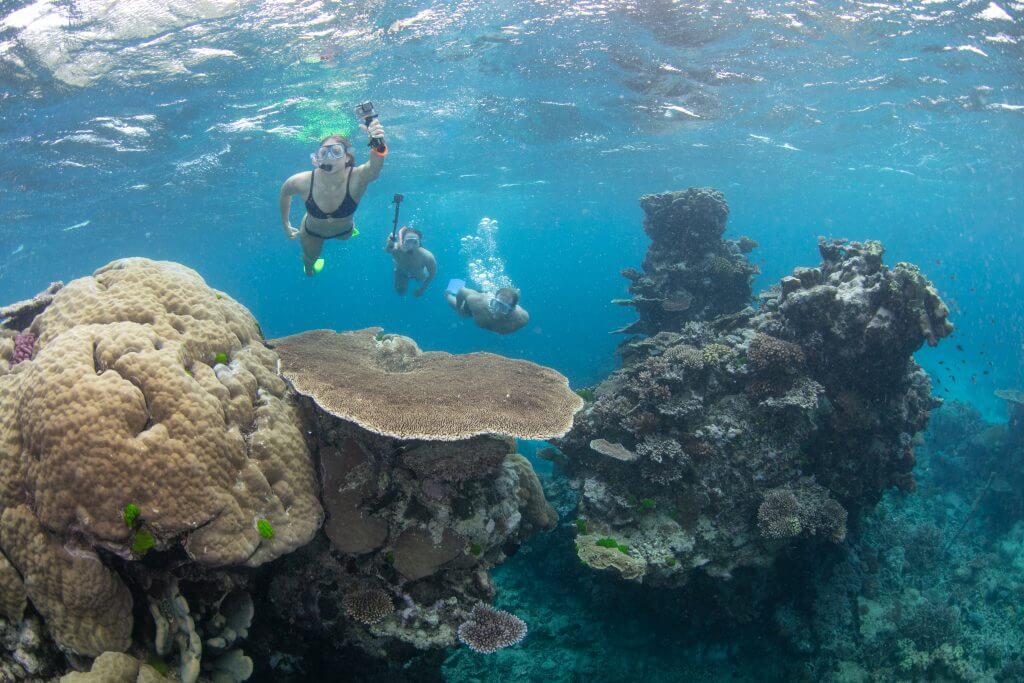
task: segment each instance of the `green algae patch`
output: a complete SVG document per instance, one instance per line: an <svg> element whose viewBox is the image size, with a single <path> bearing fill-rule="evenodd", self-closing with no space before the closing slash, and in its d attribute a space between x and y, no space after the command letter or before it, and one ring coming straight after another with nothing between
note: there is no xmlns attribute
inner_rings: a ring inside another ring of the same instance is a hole
<svg viewBox="0 0 1024 683"><path fill-rule="evenodd" d="M125 523L128 528L134 528L135 524L139 517L140 513L140 509L135 504L129 503L124 507L122 515Z"/></svg>
<svg viewBox="0 0 1024 683"><path fill-rule="evenodd" d="M274 539L275 531L272 524L268 520L261 518L256 521L256 527L260 536L267 540Z"/></svg>
<svg viewBox="0 0 1024 683"><path fill-rule="evenodd" d="M132 544L131 549L134 554L140 555L144 555L155 546L155 539L151 532L145 529L140 529L135 532Z"/></svg>
<svg viewBox="0 0 1024 683"><path fill-rule="evenodd" d="M597 570L605 570L617 573L623 578L629 580L639 580L646 574L647 564L643 558L628 554L628 547L610 538L600 538L594 535L582 535L576 537L576 550L578 558L586 565Z"/></svg>

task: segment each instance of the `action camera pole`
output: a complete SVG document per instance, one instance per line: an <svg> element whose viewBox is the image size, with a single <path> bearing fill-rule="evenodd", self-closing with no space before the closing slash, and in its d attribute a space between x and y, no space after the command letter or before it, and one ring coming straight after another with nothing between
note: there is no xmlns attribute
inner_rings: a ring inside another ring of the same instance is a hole
<svg viewBox="0 0 1024 683"><path fill-rule="evenodd" d="M399 208L401 203L404 198L402 194L395 194L393 200L395 207L393 226L392 238L395 239L397 235L397 228L399 213Z"/></svg>

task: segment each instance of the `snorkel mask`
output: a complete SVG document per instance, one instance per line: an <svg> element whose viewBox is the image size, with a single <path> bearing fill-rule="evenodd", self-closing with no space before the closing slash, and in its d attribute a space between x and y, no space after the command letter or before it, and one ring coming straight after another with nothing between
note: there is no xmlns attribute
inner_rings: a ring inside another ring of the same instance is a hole
<svg viewBox="0 0 1024 683"><path fill-rule="evenodd" d="M399 247L404 251L409 252L414 251L421 246L420 236L407 227L404 227L399 230L398 237Z"/></svg>
<svg viewBox="0 0 1024 683"><path fill-rule="evenodd" d="M505 317L511 314L514 307L492 295L488 303L488 307L491 313L500 317Z"/></svg>
<svg viewBox="0 0 1024 683"><path fill-rule="evenodd" d="M343 144L339 142L331 144L326 144L320 147L316 153L311 154L311 161L314 167L327 173L332 173L346 166L354 165L349 153L349 148ZM344 163L335 163L340 161Z"/></svg>

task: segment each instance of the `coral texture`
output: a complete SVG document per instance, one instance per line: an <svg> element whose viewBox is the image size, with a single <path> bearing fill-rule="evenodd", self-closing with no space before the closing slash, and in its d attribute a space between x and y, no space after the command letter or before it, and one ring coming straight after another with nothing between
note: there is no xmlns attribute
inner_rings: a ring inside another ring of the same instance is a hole
<svg viewBox="0 0 1024 683"><path fill-rule="evenodd" d="M526 637L527 626L523 620L511 613L501 610L497 610L482 604L477 604L473 608L467 620L460 625L457 632L458 640L475 652L485 654L492 654L498 650L518 644Z"/></svg>
<svg viewBox="0 0 1024 683"><path fill-rule="evenodd" d="M743 307L751 298L751 278L758 271L745 257L740 243L722 240L729 211L723 195L711 188L692 188L685 191L646 195L639 201L645 214L644 228L652 242L644 260L642 273L632 269L623 270L623 275L632 281L629 288L633 298L614 302L635 307L640 319L621 332L654 334L657 330L674 328L687 321L706 318ZM748 252L751 247L749 241L742 244Z"/></svg>
<svg viewBox="0 0 1024 683"><path fill-rule="evenodd" d="M712 577L728 577L740 566L767 566L795 538L836 542L845 538L847 517L875 504L888 487L913 488L914 436L923 429L933 404L928 377L910 357L924 342L933 343L952 332L945 306L917 267L902 263L891 269L883 265L881 244L822 240L820 267L799 269L762 296L759 311L745 306L747 298L707 280L703 289L691 283L687 291L704 304L684 316L642 315L637 330L649 334L622 344L623 367L598 386L571 433L559 442L569 460L564 469L580 493L579 515L587 521L587 534L616 539L629 555L600 551L591 543L576 544L579 557L586 564L646 582L678 585L691 580L694 569ZM644 267L660 271L680 258L661 237L689 233L717 240L722 231L707 224L688 228L690 220L725 221L719 194L692 190L674 196L691 198L697 208L648 215L646 227L654 239ZM615 444L615 452L636 457L612 457L595 452L594 444Z"/></svg>
<svg viewBox="0 0 1024 683"><path fill-rule="evenodd" d="M358 622L368 625L374 625L393 613L395 609L391 595L379 588L358 588L345 594L342 603L347 613Z"/></svg>
<svg viewBox="0 0 1024 683"><path fill-rule="evenodd" d="M310 540L322 520L315 473L299 419L286 383L276 373L277 357L263 345L258 325L244 307L208 287L195 272L176 264L129 259L115 262L46 296L44 303L18 309L18 321L29 326L20 338L35 338L34 351L0 378L0 545L5 559L0 565L0 601L8 618L20 619L28 600L44 618L46 627L61 648L73 654L91 656L128 649L137 614L126 580L136 589L147 590L161 562L142 570L136 561L149 553L166 553L180 572L196 565L262 564ZM275 533L260 535L259 522L266 520ZM192 668L198 676L198 655Z"/></svg>
<svg viewBox="0 0 1024 683"><path fill-rule="evenodd" d="M120 553L132 545L134 530L123 522L122 511L127 504L137 505L147 533L151 533L159 549L184 540L185 549L197 561L212 565L242 563L258 565L308 541L322 520L314 474L296 413L288 403L285 384L276 374L276 356L262 345L258 325L242 306L207 287L196 273L176 264L133 259L115 262L63 288L31 325L38 339L35 359L4 379L10 382L3 400L16 402L21 408L2 422L4 456L13 470L4 474L2 505L18 499L18 490L35 500L34 510L44 527L60 536L75 531ZM272 540L261 537L253 521L268 518L277 531Z"/></svg>
<svg viewBox="0 0 1024 683"><path fill-rule="evenodd" d="M105 652L96 658L88 672L80 672L70 673L60 678L60 683L160 683L168 679L152 667L129 655L117 652Z"/></svg>
<svg viewBox="0 0 1024 683"><path fill-rule="evenodd" d="M332 657L348 646L379 657L385 652L401 659L409 647L420 650L453 646L459 624L474 604L494 598L489 569L500 564L534 533L553 528L558 520L529 461L516 453L513 437L536 434L538 421L522 412L522 402L507 403L489 379L465 390L477 397L476 409L488 408L482 425L492 425L506 436L474 435L480 427L466 427L467 438L451 440L458 432L448 411L440 409L456 389L446 383L426 382L418 372L387 371L383 385L369 381L389 368L407 367L408 358L424 358L412 341L397 337L375 338L373 331L344 334L327 333L300 340L302 348L312 339L323 339L329 350L338 339L350 364L369 364L366 378L344 385L345 403L365 411L411 394L418 396L410 434L431 434L433 439L390 437L365 428L362 419L354 421L338 417L333 409L339 394L331 385L303 400L315 452L321 464L328 548L318 545L302 552L310 557L287 562L271 581L271 602L279 619L330 639ZM535 405L558 411L579 401L568 401L566 380L552 371L524 364L526 371L517 382L523 392L534 382L539 386ZM300 382L310 374L334 372L325 361L341 362L330 353L318 355L311 373L288 370L290 340L276 346L283 353L285 376ZM518 363L492 357L485 362L499 372ZM403 350L405 360L389 359L387 348ZM448 357L443 363L462 364L466 357ZM305 642L296 642L288 651L309 647ZM370 354L372 362L359 360L359 354ZM554 421L571 418L574 408ZM351 367L344 372L357 374L364 371Z"/></svg>
<svg viewBox="0 0 1024 683"><path fill-rule="evenodd" d="M410 338L394 335L380 335L377 328L340 334L329 330L310 331L271 342L282 358L282 372L299 393L313 397L319 406L339 418L355 423L369 431L394 438L455 441L486 434L542 439L564 435L571 428L573 415L582 407L582 399L569 389L567 380L557 372L525 361L512 360L489 353L454 355L442 352L422 352Z"/></svg>

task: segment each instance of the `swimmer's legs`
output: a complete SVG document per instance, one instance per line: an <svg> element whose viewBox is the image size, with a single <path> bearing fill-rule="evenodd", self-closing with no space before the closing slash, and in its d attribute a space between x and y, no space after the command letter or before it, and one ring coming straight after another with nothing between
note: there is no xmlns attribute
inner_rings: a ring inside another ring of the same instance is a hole
<svg viewBox="0 0 1024 683"><path fill-rule="evenodd" d="M300 233L300 243L302 248L304 268L307 276L314 276L314 264L320 256L323 248L324 240L310 235L305 230L303 221L303 228Z"/></svg>
<svg viewBox="0 0 1024 683"><path fill-rule="evenodd" d="M397 294L401 295L405 295L408 287L409 277L397 269L394 274L394 287Z"/></svg>

